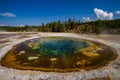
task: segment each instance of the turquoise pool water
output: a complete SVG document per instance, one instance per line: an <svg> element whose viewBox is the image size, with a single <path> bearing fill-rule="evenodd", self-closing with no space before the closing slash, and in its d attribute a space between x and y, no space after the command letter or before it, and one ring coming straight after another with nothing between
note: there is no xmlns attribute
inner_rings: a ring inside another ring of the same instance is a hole
<svg viewBox="0 0 120 80"><path fill-rule="evenodd" d="M48 38L39 38L28 40L17 45L10 51L8 53L2 60L2 65L5 66L19 69L23 69L25 70L27 69L32 70L49 71L67 72L68 71L77 71L83 69L93 69L98 68L98 67L107 65L110 61L116 58L117 56L113 50L108 46L99 43L86 40L79 39L75 38L59 37L50 37Z"/></svg>

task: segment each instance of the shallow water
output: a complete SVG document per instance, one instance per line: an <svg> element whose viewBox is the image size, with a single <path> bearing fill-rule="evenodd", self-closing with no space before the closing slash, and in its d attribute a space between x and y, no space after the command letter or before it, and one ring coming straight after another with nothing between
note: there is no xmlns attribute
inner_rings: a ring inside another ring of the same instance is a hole
<svg viewBox="0 0 120 80"><path fill-rule="evenodd" d="M101 66L107 65L110 61L116 58L117 56L113 50L109 47L105 45L95 42L84 40L74 38L56 37L51 37L47 38L38 38L29 40L21 43L17 45L10 51L8 53L2 60L2 65L5 66L20 69L38 70L45 71L50 71L63 72L72 71L76 71L84 69L93 69L97 68Z"/></svg>

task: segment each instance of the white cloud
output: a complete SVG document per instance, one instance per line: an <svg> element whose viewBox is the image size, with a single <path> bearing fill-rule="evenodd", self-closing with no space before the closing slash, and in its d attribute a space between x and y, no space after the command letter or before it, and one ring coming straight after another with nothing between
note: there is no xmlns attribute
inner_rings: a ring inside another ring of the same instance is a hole
<svg viewBox="0 0 120 80"><path fill-rule="evenodd" d="M16 17L16 15L12 13L7 12L5 13L0 13L1 16L8 17Z"/></svg>
<svg viewBox="0 0 120 80"><path fill-rule="evenodd" d="M90 17L82 17L83 22L86 22L93 21Z"/></svg>
<svg viewBox="0 0 120 80"><path fill-rule="evenodd" d="M19 27L24 27L25 25L24 24L20 24Z"/></svg>
<svg viewBox="0 0 120 80"><path fill-rule="evenodd" d="M120 11L116 11L116 14L120 14Z"/></svg>
<svg viewBox="0 0 120 80"><path fill-rule="evenodd" d="M108 12L101 10L103 9L94 8L94 11L98 19L103 20L111 20L113 17L113 13L110 12L109 14Z"/></svg>
<svg viewBox="0 0 120 80"><path fill-rule="evenodd" d="M5 26L5 24L0 24L0 26Z"/></svg>

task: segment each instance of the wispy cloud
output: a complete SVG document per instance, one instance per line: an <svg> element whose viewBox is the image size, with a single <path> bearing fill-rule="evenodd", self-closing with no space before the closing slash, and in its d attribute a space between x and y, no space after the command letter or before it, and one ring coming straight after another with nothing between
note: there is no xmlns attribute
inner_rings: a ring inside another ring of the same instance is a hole
<svg viewBox="0 0 120 80"><path fill-rule="evenodd" d="M116 14L120 14L120 11L116 11Z"/></svg>
<svg viewBox="0 0 120 80"><path fill-rule="evenodd" d="M16 17L16 15L15 14L8 12L4 12L6 13L0 13L0 16L9 17Z"/></svg>
<svg viewBox="0 0 120 80"><path fill-rule="evenodd" d="M109 14L108 12L101 10L103 9L94 8L94 11L98 19L103 20L109 20L113 19L113 13L110 12Z"/></svg>
<svg viewBox="0 0 120 80"><path fill-rule="evenodd" d="M21 27L24 27L26 25L23 24L21 24L17 26Z"/></svg>
<svg viewBox="0 0 120 80"><path fill-rule="evenodd" d="M83 22L86 22L93 21L90 17L82 17Z"/></svg>
<svg viewBox="0 0 120 80"><path fill-rule="evenodd" d="M5 26L5 24L0 24L0 26Z"/></svg>

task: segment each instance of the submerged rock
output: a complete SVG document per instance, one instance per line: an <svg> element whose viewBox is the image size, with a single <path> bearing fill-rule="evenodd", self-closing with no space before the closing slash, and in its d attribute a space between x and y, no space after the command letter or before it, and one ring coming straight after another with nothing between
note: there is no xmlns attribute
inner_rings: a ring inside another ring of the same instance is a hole
<svg viewBox="0 0 120 80"><path fill-rule="evenodd" d="M32 49L38 49L40 47L38 45L34 45Z"/></svg>
<svg viewBox="0 0 120 80"><path fill-rule="evenodd" d="M17 54L19 55L23 55L21 54L27 53L25 51L21 51Z"/></svg>
<svg viewBox="0 0 120 80"><path fill-rule="evenodd" d="M98 50L103 51L104 49L99 47L95 50Z"/></svg>
<svg viewBox="0 0 120 80"><path fill-rule="evenodd" d="M29 42L28 45L28 47L32 48L34 44L33 42Z"/></svg>
<svg viewBox="0 0 120 80"><path fill-rule="evenodd" d="M56 61L58 59L56 58L50 58L50 61Z"/></svg>
<svg viewBox="0 0 120 80"><path fill-rule="evenodd" d="M78 61L76 64L76 65L80 65L84 66L86 62L85 60L80 60L82 61Z"/></svg>
<svg viewBox="0 0 120 80"><path fill-rule="evenodd" d="M28 44L28 48L29 47L33 49L37 49L41 47L40 46L39 47L40 43L29 42Z"/></svg>
<svg viewBox="0 0 120 80"><path fill-rule="evenodd" d="M100 55L98 53L94 52L84 52L81 54L83 54L90 57L98 57Z"/></svg>
<svg viewBox="0 0 120 80"><path fill-rule="evenodd" d="M32 60L37 59L40 57L33 56L32 57L28 57L28 60Z"/></svg>
<svg viewBox="0 0 120 80"><path fill-rule="evenodd" d="M50 58L50 60L52 63L51 62L51 67L55 67L54 66L56 63L57 58Z"/></svg>

